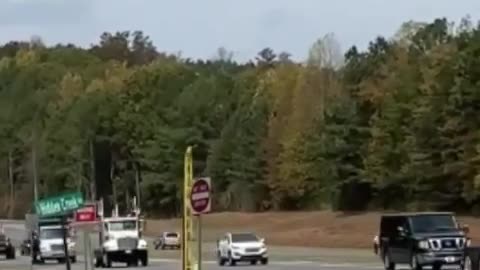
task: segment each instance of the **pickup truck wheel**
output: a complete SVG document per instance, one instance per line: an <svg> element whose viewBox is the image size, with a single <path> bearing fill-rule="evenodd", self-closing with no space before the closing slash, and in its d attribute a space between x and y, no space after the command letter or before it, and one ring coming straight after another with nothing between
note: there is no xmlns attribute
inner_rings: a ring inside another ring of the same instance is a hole
<svg viewBox="0 0 480 270"><path fill-rule="evenodd" d="M250 262L251 265L256 265L257 263L257 261L255 260L253 260L251 261Z"/></svg>
<svg viewBox="0 0 480 270"><path fill-rule="evenodd" d="M261 260L261 264L263 265L267 265L268 263L268 258L264 258L262 259Z"/></svg>

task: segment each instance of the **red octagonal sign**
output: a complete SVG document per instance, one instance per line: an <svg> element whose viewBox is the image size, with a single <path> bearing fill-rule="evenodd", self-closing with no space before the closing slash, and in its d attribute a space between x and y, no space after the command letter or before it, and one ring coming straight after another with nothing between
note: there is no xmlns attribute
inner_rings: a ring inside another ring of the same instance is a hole
<svg viewBox="0 0 480 270"><path fill-rule="evenodd" d="M193 183L190 196L190 200L193 214L197 215L206 213L210 212L211 204L211 197L210 199L211 191L210 178L199 178Z"/></svg>

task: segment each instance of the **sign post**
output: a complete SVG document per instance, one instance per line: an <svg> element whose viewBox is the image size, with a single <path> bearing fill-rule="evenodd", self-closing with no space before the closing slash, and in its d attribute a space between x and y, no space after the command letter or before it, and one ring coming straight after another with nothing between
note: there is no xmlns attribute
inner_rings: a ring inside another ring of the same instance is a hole
<svg viewBox="0 0 480 270"><path fill-rule="evenodd" d="M202 257L202 221L201 215L211 212L211 180L208 176L204 178L197 178L193 183L190 195L190 201L193 214L197 217L197 224L198 254L198 270L201 270L202 262L201 255Z"/></svg>
<svg viewBox="0 0 480 270"><path fill-rule="evenodd" d="M93 261L91 257L92 253L91 248L91 241L89 233L97 224L97 208L95 203L88 203L82 208L78 209L75 213L75 225L83 229L83 234L85 265L85 270L93 269L92 264Z"/></svg>
<svg viewBox="0 0 480 270"><path fill-rule="evenodd" d="M72 212L80 208L85 204L82 192L75 192L73 193L68 193L60 195L54 197L50 197L42 200L35 201L34 206L35 206L36 214L40 217L58 216L62 215L63 243L67 270L71 269L70 259L67 240L68 235L68 220L67 215Z"/></svg>

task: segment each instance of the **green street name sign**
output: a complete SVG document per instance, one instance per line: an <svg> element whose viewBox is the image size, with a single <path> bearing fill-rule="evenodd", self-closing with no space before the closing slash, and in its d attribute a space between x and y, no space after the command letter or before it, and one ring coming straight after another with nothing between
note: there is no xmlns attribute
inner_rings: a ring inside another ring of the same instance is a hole
<svg viewBox="0 0 480 270"><path fill-rule="evenodd" d="M41 217L46 216L63 215L80 208L84 205L84 200L83 196L81 192L70 193L64 194L57 196L44 199L37 202L35 204L36 213Z"/></svg>

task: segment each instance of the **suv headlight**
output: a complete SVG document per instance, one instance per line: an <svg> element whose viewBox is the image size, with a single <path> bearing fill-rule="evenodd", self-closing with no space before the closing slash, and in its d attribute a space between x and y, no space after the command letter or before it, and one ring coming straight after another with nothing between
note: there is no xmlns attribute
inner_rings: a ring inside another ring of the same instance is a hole
<svg viewBox="0 0 480 270"><path fill-rule="evenodd" d="M418 247L421 249L429 249L429 245L428 241L424 240L422 240L418 242Z"/></svg>
<svg viewBox="0 0 480 270"><path fill-rule="evenodd" d="M231 248L235 250L241 249L237 246L233 246L232 244Z"/></svg>

